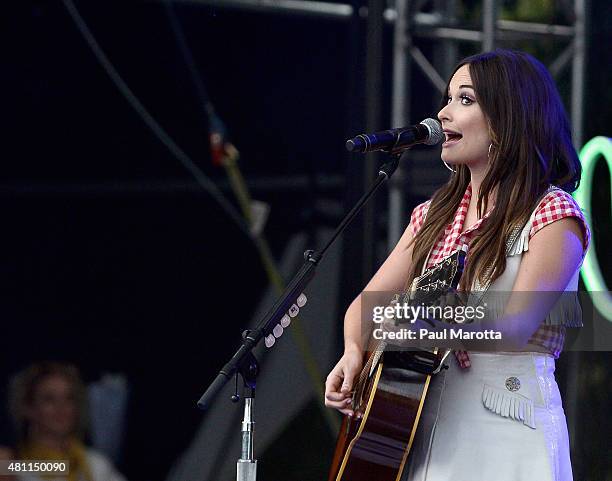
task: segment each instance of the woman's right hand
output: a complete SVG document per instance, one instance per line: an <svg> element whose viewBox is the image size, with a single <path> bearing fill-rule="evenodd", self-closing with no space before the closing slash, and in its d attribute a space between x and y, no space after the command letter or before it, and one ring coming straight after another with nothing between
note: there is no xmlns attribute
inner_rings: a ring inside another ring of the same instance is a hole
<svg viewBox="0 0 612 481"><path fill-rule="evenodd" d="M346 351L332 370L327 377L325 385L325 406L337 409L342 413L353 417L354 413L351 407L352 393L354 382L358 376L362 368L363 360L363 355L359 349L351 349Z"/></svg>

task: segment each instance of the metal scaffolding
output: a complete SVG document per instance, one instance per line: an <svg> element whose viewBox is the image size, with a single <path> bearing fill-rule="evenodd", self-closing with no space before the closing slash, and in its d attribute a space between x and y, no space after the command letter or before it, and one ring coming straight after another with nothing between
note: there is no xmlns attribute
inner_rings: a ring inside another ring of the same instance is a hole
<svg viewBox="0 0 612 481"><path fill-rule="evenodd" d="M530 39L554 38L567 43L566 49L548 65L553 77L557 77L571 62L572 66L570 110L574 145L580 147L583 141L585 40L585 20L586 0L573 0L573 25L560 25L499 19L499 0L482 0L482 24L480 29L471 29L458 26L456 12L461 4L461 0L395 0L390 8L377 7L382 1L364 2L357 12L352 4L297 0L173 0L181 3L266 13L329 19L345 22L351 21L356 13L361 18L368 18L370 9L378 16L382 13L384 21L394 25L392 92L392 126L401 126L416 121L410 118L410 96L412 64L420 69L436 90L442 92L445 87L444 77L415 43L416 39L423 38L437 41L434 56L445 71L458 61L457 46L458 42L470 42L480 46L481 51L492 50L502 42ZM406 216L404 205L405 174L400 169L392 180L389 199L388 245L393 246L400 237ZM432 185L440 181L440 172L432 178L423 178L419 174L420 194L424 194ZM379 109L376 99L369 99L366 116L370 118L374 115L369 111ZM369 35L372 40L378 42L377 48L382 48L377 36ZM431 172L429 168L418 174Z"/></svg>
<svg viewBox="0 0 612 481"><path fill-rule="evenodd" d="M581 147L583 138L585 39L585 0L574 0L573 11L574 25L558 25L504 20L499 18L498 0L482 0L482 25L480 30L458 28L455 13L460 2L456 0L431 2L423 1L395 0L395 9L386 15L388 20L394 21L394 70L392 92L393 126L405 125L416 120L410 118L410 105L407 94L411 89L409 70L411 63L419 68L435 89L443 93L445 86L444 75L440 75L432 63L414 43L417 38L435 39L434 57L443 60L438 62L446 71L459 60L457 53L457 42L470 42L481 45L481 51L493 50L503 42L530 39L556 38L568 44L558 57L548 65L551 73L556 78L572 61L571 94L571 118L574 146ZM407 214L403 205L404 175L400 172L396 181L392 183L389 204L388 244L393 247L401 235ZM439 184L442 169L426 169L418 175L421 194L426 194L431 185ZM421 10L428 6L430 11L426 13ZM434 10L430 10L433 2Z"/></svg>

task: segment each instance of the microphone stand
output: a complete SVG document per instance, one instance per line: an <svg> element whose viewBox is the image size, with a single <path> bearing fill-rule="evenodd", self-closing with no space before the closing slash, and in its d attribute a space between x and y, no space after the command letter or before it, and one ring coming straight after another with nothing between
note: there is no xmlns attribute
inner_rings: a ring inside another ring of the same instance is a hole
<svg viewBox="0 0 612 481"><path fill-rule="evenodd" d="M237 481L256 481L257 460L254 457L254 441L253 437L254 431L253 408L255 395L256 379L259 369L259 365L256 359L252 353L248 353L241 363L238 371L243 378L245 395L244 396L244 416L242 422L242 427L241 456L237 463ZM232 402L239 402L239 396L237 392L231 397ZM246 330L244 334L249 333Z"/></svg>
<svg viewBox="0 0 612 481"><path fill-rule="evenodd" d="M390 151L388 161L381 166L377 177L369 189L343 219L321 251L307 250L304 254L304 264L288 285L283 293L254 330L243 331L241 346L223 367L198 401L197 406L203 410L207 409L227 382L236 374L236 392L239 373L242 377L246 393L245 397L244 416L242 423L242 452L237 464L237 481L256 481L256 462L254 458L253 431L254 420L253 407L257 375L259 374L259 367L252 351L262 339L273 335L274 328L291 308L295 309L297 299L314 276L317 265L331 246L382 184L390 178L397 169L402 151ZM238 402L239 397L237 391L231 398L233 402Z"/></svg>

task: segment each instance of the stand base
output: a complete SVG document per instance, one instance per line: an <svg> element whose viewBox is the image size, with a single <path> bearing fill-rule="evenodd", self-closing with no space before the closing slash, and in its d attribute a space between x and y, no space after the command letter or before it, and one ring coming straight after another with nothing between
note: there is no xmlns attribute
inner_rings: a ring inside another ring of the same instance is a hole
<svg viewBox="0 0 612 481"><path fill-rule="evenodd" d="M257 460L252 461L248 460L239 459L237 463L237 481L256 481Z"/></svg>

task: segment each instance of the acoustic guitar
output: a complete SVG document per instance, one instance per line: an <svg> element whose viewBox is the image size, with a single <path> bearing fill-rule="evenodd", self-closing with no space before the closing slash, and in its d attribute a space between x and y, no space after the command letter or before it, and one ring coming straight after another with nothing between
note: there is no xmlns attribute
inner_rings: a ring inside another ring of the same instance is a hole
<svg viewBox="0 0 612 481"><path fill-rule="evenodd" d="M352 401L353 413L362 412L361 418L345 416L341 426L329 474L328 481L399 481L404 466L408 458L432 375L436 374L443 366L443 362L450 351L430 350L384 350L387 346L384 341L378 341L366 354L364 366L355 384ZM412 283L411 292L404 294L403 298L417 305L435 305L438 300L457 287L464 268L466 251L459 250L426 271Z"/></svg>

